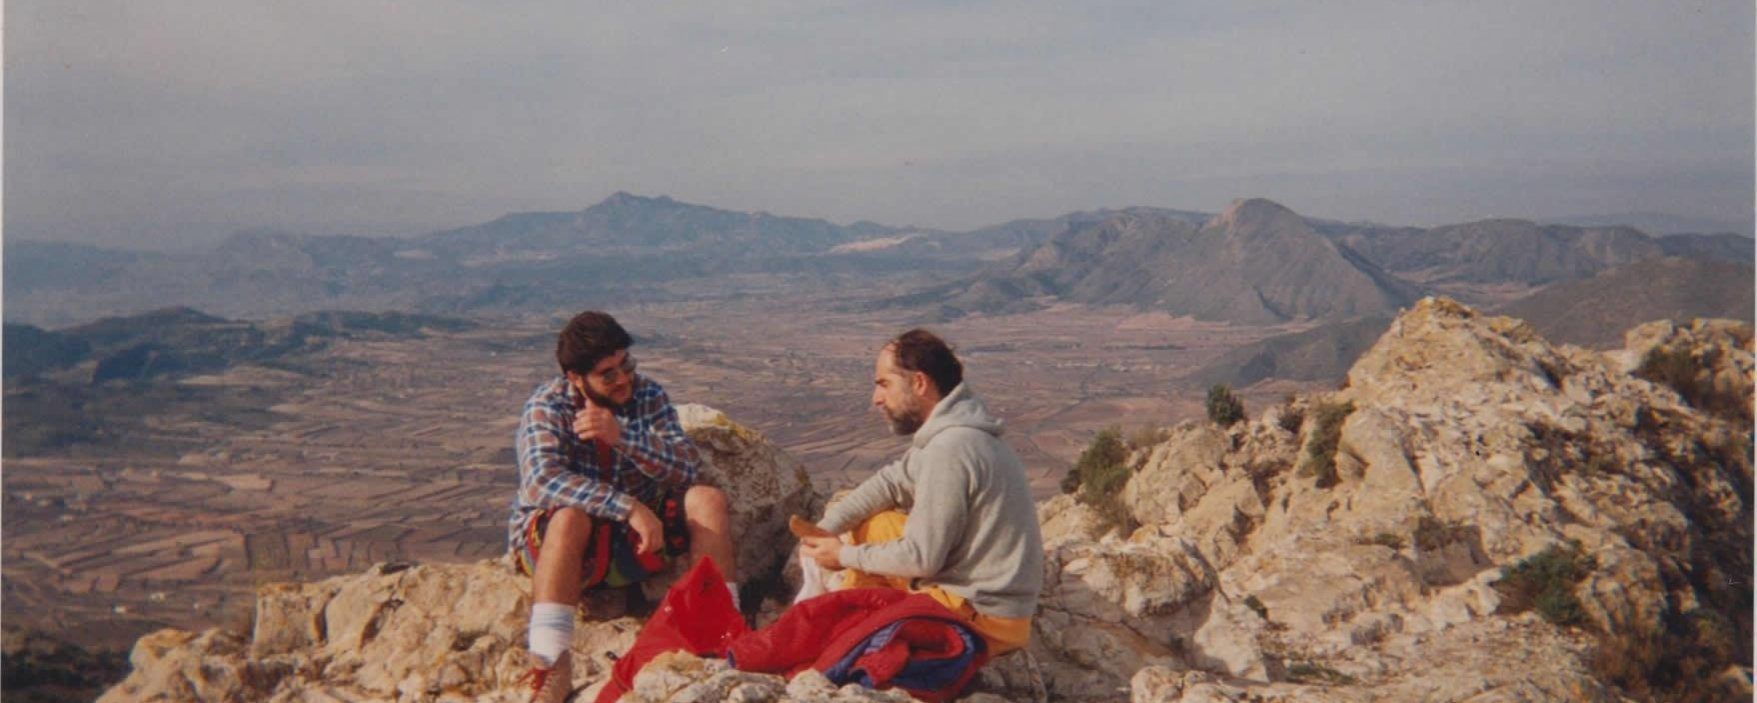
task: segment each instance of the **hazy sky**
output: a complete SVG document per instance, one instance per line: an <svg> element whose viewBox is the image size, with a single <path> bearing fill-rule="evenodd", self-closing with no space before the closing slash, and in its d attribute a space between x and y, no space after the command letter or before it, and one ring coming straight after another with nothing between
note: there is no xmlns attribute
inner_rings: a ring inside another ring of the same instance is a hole
<svg viewBox="0 0 1757 703"><path fill-rule="evenodd" d="M1268 196L1307 215L1425 225L1480 218L1653 211L1742 222L1753 215L1753 3L1739 1L1213 2L858 2L608 3L325 0L13 0L5 3L5 236L147 246L204 241L233 229L264 226L323 233L404 234L485 221L509 211L581 209L620 189L738 210L960 229L1081 209L1143 205L1217 211L1236 196Z"/></svg>

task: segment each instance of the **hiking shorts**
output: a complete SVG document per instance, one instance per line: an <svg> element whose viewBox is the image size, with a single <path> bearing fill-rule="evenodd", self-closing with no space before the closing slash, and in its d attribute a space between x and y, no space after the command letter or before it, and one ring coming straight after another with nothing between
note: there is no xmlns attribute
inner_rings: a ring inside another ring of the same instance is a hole
<svg viewBox="0 0 1757 703"><path fill-rule="evenodd" d="M637 554L638 535L624 522L591 517L591 531L582 560L582 589L617 588L640 582L665 569L670 559L686 553L691 545L680 496L665 496L655 511L663 526L664 543L660 549L648 554ZM525 547L517 553L519 568L526 575L534 574L545 531L551 518L561 508L555 507L532 512L525 525Z"/></svg>

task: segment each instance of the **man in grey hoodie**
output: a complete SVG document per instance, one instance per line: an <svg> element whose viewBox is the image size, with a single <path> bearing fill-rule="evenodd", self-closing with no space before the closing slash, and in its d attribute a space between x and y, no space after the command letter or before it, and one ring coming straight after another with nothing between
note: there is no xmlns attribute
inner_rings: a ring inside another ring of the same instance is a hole
<svg viewBox="0 0 1757 703"><path fill-rule="evenodd" d="M881 349L875 366L873 401L896 434L914 436L901 459L885 466L829 508L819 525L826 535L801 537L801 563L807 575L801 598L822 590L819 580L835 580L833 588L890 587L926 593L969 619L996 655L1025 646L1041 588L1043 551L1036 512L1022 464L1001 438L1002 424L962 381L963 367L946 343L928 331L915 329L898 336ZM822 570L843 573L827 578Z"/></svg>

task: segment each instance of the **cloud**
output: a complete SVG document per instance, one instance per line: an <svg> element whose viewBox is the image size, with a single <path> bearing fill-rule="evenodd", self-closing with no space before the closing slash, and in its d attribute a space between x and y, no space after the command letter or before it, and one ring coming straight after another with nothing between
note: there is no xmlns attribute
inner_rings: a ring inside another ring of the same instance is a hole
<svg viewBox="0 0 1757 703"><path fill-rule="evenodd" d="M9 234L74 240L197 237L236 227L403 233L486 220L508 210L581 208L616 190L660 194L737 209L958 228L1092 207L1138 204L1214 209L1241 195L1265 195L1318 215L1435 224L1478 211L1534 216L1631 208L1731 219L1752 215L1753 10L1748 2L1376 3L744 3L736 4L372 2L237 3L214 0L155 3L18 1L8 4L5 172Z"/></svg>

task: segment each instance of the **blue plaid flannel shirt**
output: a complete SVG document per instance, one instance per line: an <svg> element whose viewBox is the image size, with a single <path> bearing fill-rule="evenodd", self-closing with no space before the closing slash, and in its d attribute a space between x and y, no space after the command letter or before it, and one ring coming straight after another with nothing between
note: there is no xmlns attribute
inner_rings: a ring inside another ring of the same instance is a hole
<svg viewBox="0 0 1757 703"><path fill-rule="evenodd" d="M613 412L621 426L621 440L608 467L600 464L594 442L580 440L572 429L580 396L563 376L537 387L524 406L515 439L519 470L519 488L514 497L508 523L509 549L517 552L525 547L525 524L533 512L552 507L578 506L597 519L626 521L637 499L655 509L661 497L693 484L701 463L699 451L683 432L675 410L662 386L637 372L631 401Z"/></svg>

